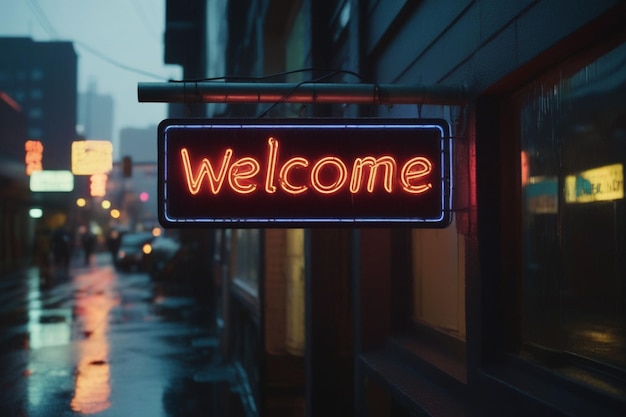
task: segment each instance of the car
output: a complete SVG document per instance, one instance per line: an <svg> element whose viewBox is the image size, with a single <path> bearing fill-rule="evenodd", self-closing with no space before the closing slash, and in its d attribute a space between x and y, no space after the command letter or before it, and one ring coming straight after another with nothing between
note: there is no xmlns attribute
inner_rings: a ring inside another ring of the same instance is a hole
<svg viewBox="0 0 626 417"><path fill-rule="evenodd" d="M155 238L152 243L151 253L146 256L148 268L151 275L154 279L159 280L168 278L175 270L175 266L182 246L179 240L174 237L164 235L160 235Z"/></svg>
<svg viewBox="0 0 626 417"><path fill-rule="evenodd" d="M129 232L123 234L120 239L119 246L115 255L114 262L117 269L122 271L139 270L145 270L146 268L145 256L151 252L152 248L152 242L154 238L153 234L149 232Z"/></svg>

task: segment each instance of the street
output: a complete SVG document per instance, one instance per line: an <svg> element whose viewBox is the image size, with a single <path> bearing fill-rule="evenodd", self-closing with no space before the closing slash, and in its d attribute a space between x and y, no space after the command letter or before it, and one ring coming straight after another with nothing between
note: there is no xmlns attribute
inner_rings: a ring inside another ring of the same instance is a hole
<svg viewBox="0 0 626 417"><path fill-rule="evenodd" d="M219 339L207 313L211 308L188 283L172 282L154 282L147 273L139 272L117 273L107 253L93 255L89 266L83 265L82 259L74 258L68 271L51 270L48 274L42 274L36 266L0 278L0 416L72 416L85 414L103 416L197 416L201 415L244 416L234 370L219 360Z"/></svg>

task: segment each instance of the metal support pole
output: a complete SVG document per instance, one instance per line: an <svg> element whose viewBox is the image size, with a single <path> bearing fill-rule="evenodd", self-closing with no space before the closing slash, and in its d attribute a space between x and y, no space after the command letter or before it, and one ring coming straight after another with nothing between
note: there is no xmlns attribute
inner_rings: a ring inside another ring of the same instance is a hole
<svg viewBox="0 0 626 417"><path fill-rule="evenodd" d="M235 82L176 82L158 83L142 82L138 83L138 102L186 103L270 103L277 102L310 103L380 104L386 105L401 104L463 105L467 103L466 91L463 86L452 86L436 85L430 86L418 85L368 84L329 83L257 83Z"/></svg>

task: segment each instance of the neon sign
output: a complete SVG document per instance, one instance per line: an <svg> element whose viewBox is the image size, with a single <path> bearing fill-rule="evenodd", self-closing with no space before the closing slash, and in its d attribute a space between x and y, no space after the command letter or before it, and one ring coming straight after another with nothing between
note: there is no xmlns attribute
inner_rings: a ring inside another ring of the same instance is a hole
<svg viewBox="0 0 626 417"><path fill-rule="evenodd" d="M26 171L26 175L30 176L34 171L43 171L42 161L43 153L44 148L42 143L37 140L29 140L25 142L25 149L26 153L25 157Z"/></svg>
<svg viewBox="0 0 626 417"><path fill-rule="evenodd" d="M74 188L74 176L70 171L64 170L43 170L41 171L35 171L31 173L29 185L31 191L36 192L71 192Z"/></svg>
<svg viewBox="0 0 626 417"><path fill-rule="evenodd" d="M90 195L93 197L104 197L106 194L106 188L108 176L107 174L94 174L90 176Z"/></svg>
<svg viewBox="0 0 626 417"><path fill-rule="evenodd" d="M443 120L382 119L292 119L224 120L164 120L159 127L159 217L163 226L194 226L209 225L226 227L295 226L310 226L318 224L374 225L404 224L414 227L446 227L450 221L452 173L449 128Z"/></svg>
<svg viewBox="0 0 626 417"><path fill-rule="evenodd" d="M112 170L113 146L110 141L102 140L82 140L72 142L72 173L75 175L83 175L106 174Z"/></svg>

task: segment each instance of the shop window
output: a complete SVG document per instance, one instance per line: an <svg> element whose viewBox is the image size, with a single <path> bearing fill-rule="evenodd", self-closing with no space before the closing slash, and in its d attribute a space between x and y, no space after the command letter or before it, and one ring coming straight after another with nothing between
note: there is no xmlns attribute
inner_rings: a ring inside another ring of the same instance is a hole
<svg viewBox="0 0 626 417"><path fill-rule="evenodd" d="M35 81L39 81L43 79L43 70L39 68L36 68L31 71L31 79Z"/></svg>
<svg viewBox="0 0 626 417"><path fill-rule="evenodd" d="M29 127L28 130L28 136L31 138L37 138L37 139L41 138L43 134L43 130L41 128L37 127Z"/></svg>
<svg viewBox="0 0 626 417"><path fill-rule="evenodd" d="M286 38L285 51L285 62L286 70L293 71L304 67L306 59L306 19L305 8L299 5L292 24ZM305 80L307 74L300 72L288 73L286 78L287 82L299 83Z"/></svg>
<svg viewBox="0 0 626 417"><path fill-rule="evenodd" d="M522 286L522 356L574 378L581 378L580 369L602 370L602 375L616 376L622 380L626 374L626 237L624 190L624 169L626 158L626 43L608 52L590 59L582 58L564 64L525 87L513 97L513 106L521 152ZM584 377L602 387L606 384Z"/></svg>
<svg viewBox="0 0 626 417"><path fill-rule="evenodd" d="M30 98L33 100L41 100L43 96L43 93L41 89L34 89L30 91Z"/></svg>
<svg viewBox="0 0 626 417"><path fill-rule="evenodd" d="M333 42L337 42L342 35L343 35L344 31L348 26L350 20L351 8L351 2L346 0L342 0L337 2L335 6L335 11L332 17L331 22L331 29L333 36Z"/></svg>
<svg viewBox="0 0 626 417"><path fill-rule="evenodd" d="M43 115L43 112L41 108L35 107L30 109L29 110L29 118L32 119L41 119Z"/></svg>
<svg viewBox="0 0 626 417"><path fill-rule="evenodd" d="M250 295L257 297L258 293L259 272L261 267L260 256L260 230L256 229L241 229L233 231L233 240L231 243L231 249L236 257L235 264L234 278L238 287Z"/></svg>
<svg viewBox="0 0 626 417"><path fill-rule="evenodd" d="M464 237L458 234L455 221L446 229L417 229L413 231L413 320L420 325L425 325L461 340L465 340L465 277L464 262L465 258Z"/></svg>
<svg viewBox="0 0 626 417"><path fill-rule="evenodd" d="M304 229L288 229L286 232L286 257L285 261L286 289L286 348L289 353L298 356L304 356L305 340L305 267L304 244Z"/></svg>

